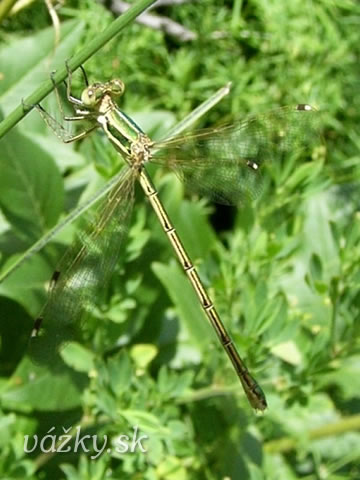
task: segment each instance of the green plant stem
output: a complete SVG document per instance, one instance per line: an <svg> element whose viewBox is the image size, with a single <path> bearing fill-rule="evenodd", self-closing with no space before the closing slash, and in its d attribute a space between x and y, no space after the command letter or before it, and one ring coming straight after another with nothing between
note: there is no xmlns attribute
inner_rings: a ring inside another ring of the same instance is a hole
<svg viewBox="0 0 360 480"><path fill-rule="evenodd" d="M356 430L360 430L360 415L354 415L340 420L340 421L317 428L309 431L307 437L309 441L311 441ZM290 437L285 437L268 442L265 444L264 449L267 453L283 453L296 448L298 442L296 438Z"/></svg>
<svg viewBox="0 0 360 480"><path fill-rule="evenodd" d="M141 13L157 0L140 0L135 5L118 18L103 32L96 37L84 48L70 59L68 63L69 68L74 71L131 22ZM47 95L53 90L54 86L50 78L45 82L28 97L24 101L24 105L27 106L26 111L24 111L23 105L19 105L16 109L7 116L7 118L0 123L0 138L19 122L26 114L32 110L33 106L39 103ZM65 66L56 72L53 78L56 84L61 83L67 76L67 71Z"/></svg>
<svg viewBox="0 0 360 480"><path fill-rule="evenodd" d="M235 386L230 386L226 387L226 386L221 387L214 385L197 390L183 396L179 398L174 401L178 404L183 404L192 403L196 401L202 401L206 399L222 396L233 395L238 394L239 390L237 383Z"/></svg>
<svg viewBox="0 0 360 480"><path fill-rule="evenodd" d="M164 140L168 140L173 137L181 133L196 122L200 118L212 108L227 95L228 95L231 89L231 82L228 82L225 86L221 88L207 100L201 104L181 121L175 126L168 131L164 137ZM157 143L161 144L161 140Z"/></svg>

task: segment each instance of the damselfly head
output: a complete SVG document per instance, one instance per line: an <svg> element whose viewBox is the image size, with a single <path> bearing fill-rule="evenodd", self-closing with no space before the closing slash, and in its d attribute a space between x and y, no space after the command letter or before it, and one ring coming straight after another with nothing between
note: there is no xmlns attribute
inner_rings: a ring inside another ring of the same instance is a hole
<svg viewBox="0 0 360 480"><path fill-rule="evenodd" d="M124 93L125 87L124 83L119 79L113 79L106 84L108 87L108 93L115 96L120 96Z"/></svg>
<svg viewBox="0 0 360 480"><path fill-rule="evenodd" d="M81 100L84 106L88 108L92 108L96 106L101 100L103 97L105 92L104 91L103 84L97 83L95 83L84 89L81 95Z"/></svg>
<svg viewBox="0 0 360 480"><path fill-rule="evenodd" d="M81 100L84 106L88 108L94 108L102 100L105 95L115 96L120 96L124 93L125 87L123 82L119 79L114 79L110 81L105 83L95 83L91 85L84 90L81 95Z"/></svg>

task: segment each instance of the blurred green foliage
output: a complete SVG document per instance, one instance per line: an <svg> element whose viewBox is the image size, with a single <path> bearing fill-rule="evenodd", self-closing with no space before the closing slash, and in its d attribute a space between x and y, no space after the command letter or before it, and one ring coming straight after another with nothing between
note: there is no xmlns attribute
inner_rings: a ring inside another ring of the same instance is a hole
<svg viewBox="0 0 360 480"><path fill-rule="evenodd" d="M242 209L219 207L196 197L190 198L173 174L152 170L160 195L235 341L268 396L269 409L261 417L251 411L229 363L207 324L158 224L138 191L128 241L109 286L84 326L82 342L69 344L62 354L68 368L54 373L50 365L34 366L25 354L34 319L45 301L47 283L59 258L81 223L69 228L0 284L0 478L133 479L283 479L360 479L360 379L359 304L360 217L358 212L360 87L359 36L360 4L354 0L338 0L276 2L265 0L206 1L159 7L156 11L197 34L190 43L134 23L89 60L85 66L92 81L121 76L128 88L120 106L149 133L161 138L169 127L230 80L232 93L201 120L199 127L232 120L288 104L307 103L319 108L319 141L300 157L275 161L265 179L265 192L257 202ZM115 172L117 158L100 135L73 146L60 144L34 112L0 141L0 246L2 271L78 203L87 197ZM44 4L37 2L2 22L0 53L0 97L4 116L49 76L49 57L61 64L113 21L113 14L97 2L85 1L67 2L57 10L61 24L61 42L53 53L54 31ZM94 459L82 451L44 455L39 446L31 453L24 453L24 435L29 435L29 449L36 433L40 442L47 433L58 436L80 424L82 435L97 435L100 446L107 434L109 451ZM144 444L148 452L118 453L113 448L122 433L132 438L135 425L149 439ZM45 106L54 112L53 98Z"/></svg>

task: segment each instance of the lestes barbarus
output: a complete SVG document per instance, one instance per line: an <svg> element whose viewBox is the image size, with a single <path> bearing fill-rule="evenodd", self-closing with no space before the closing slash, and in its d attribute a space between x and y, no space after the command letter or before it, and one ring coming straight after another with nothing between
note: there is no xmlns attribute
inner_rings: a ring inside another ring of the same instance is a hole
<svg viewBox="0 0 360 480"><path fill-rule="evenodd" d="M258 187L263 164L280 150L284 153L291 151L304 141L304 136L311 128L314 110L311 106L303 104L279 109L243 122L179 136L160 142L154 142L117 106L115 99L124 93L124 83L119 79L89 85L85 71L81 66L86 86L79 99L71 94L71 71L68 69L67 98L74 108L75 116L63 118L68 121L86 120L92 124L89 128L73 136L65 129L38 104L37 108L46 122L61 140L67 143L82 139L98 128L102 128L106 136L127 163L117 182L99 208L97 219L67 251L53 275L47 302L35 323L32 342L41 342L37 347L49 350L58 349L63 341L64 333L56 334L59 328L68 330L69 340L100 289L108 279L113 269L126 233L133 202L135 181L138 180L175 252L180 263L199 299L202 308L214 329L240 380L249 402L254 409L263 411L267 406L265 395L239 355L175 229L170 220L146 169L146 164L150 162L161 164L174 170L191 189L226 204L234 204L253 196ZM55 91L60 104L59 93Z"/></svg>

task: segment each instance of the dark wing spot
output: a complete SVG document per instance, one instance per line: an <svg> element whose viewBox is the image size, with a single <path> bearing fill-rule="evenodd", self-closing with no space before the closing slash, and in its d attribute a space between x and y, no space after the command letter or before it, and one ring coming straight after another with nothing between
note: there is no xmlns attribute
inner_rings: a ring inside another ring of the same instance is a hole
<svg viewBox="0 0 360 480"><path fill-rule="evenodd" d="M259 165L256 162L248 160L246 164L247 166L255 171L257 171L259 169Z"/></svg>
<svg viewBox="0 0 360 480"><path fill-rule="evenodd" d="M299 104L296 106L296 110L299 111L312 111L313 109L310 105L306 104Z"/></svg>
<svg viewBox="0 0 360 480"><path fill-rule="evenodd" d="M60 276L61 272L57 270L55 270L51 278L50 284L50 288L54 288Z"/></svg>
<svg viewBox="0 0 360 480"><path fill-rule="evenodd" d="M33 329L31 333L31 337L35 337L37 336L42 324L43 318L44 317L39 317L35 320L34 324Z"/></svg>

